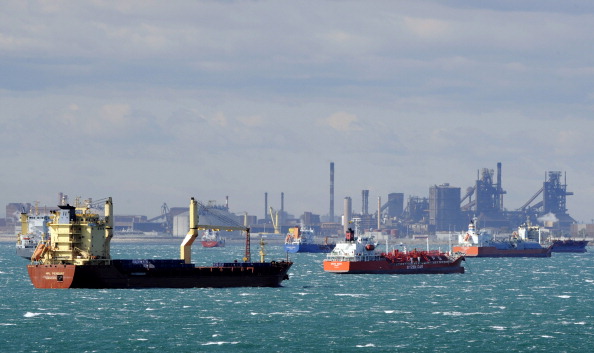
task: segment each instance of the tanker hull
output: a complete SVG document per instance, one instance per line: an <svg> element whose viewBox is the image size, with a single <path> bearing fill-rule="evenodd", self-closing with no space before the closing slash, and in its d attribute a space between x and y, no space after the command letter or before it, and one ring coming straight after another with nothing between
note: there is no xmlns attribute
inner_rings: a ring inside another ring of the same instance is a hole
<svg viewBox="0 0 594 353"><path fill-rule="evenodd" d="M460 265L464 258L459 257L455 260L450 262L446 261L431 263L393 263L383 258L377 260L365 261L346 261L324 260L324 268L325 272L352 274L437 274L464 273L464 267Z"/></svg>
<svg viewBox="0 0 594 353"><path fill-rule="evenodd" d="M223 241L218 241L215 240L211 241L201 241L201 245L206 248L220 247L224 247L225 246L225 242Z"/></svg>
<svg viewBox="0 0 594 353"><path fill-rule="evenodd" d="M467 257L551 257L551 247L545 248L539 248L517 249L512 248L506 249L499 249L493 246L453 246L452 250L455 254L458 252L463 254Z"/></svg>

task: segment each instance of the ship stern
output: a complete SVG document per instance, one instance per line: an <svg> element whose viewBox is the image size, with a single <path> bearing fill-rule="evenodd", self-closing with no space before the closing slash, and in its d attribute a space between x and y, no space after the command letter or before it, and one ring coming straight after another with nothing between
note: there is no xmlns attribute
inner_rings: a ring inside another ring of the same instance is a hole
<svg viewBox="0 0 594 353"><path fill-rule="evenodd" d="M324 270L324 271L328 272L339 273L347 273L351 270L349 261L335 261L327 260L323 262Z"/></svg>
<svg viewBox="0 0 594 353"><path fill-rule="evenodd" d="M48 289L62 289L71 287L74 279L74 274L76 269L76 265L28 265L27 267L30 279L35 288Z"/></svg>

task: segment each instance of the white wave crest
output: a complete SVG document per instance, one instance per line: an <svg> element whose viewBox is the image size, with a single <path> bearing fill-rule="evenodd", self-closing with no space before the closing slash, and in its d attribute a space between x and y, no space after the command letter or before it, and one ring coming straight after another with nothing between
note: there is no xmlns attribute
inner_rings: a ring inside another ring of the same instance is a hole
<svg viewBox="0 0 594 353"><path fill-rule="evenodd" d="M222 341L219 341L215 342L207 342L202 344L203 346L214 345L219 345L229 344L234 345L240 343L238 342L230 342Z"/></svg>
<svg viewBox="0 0 594 353"><path fill-rule="evenodd" d="M24 317L34 317L42 315L55 316L64 316L68 314L62 313L54 313L48 312L44 313L36 312L26 312L24 315Z"/></svg>

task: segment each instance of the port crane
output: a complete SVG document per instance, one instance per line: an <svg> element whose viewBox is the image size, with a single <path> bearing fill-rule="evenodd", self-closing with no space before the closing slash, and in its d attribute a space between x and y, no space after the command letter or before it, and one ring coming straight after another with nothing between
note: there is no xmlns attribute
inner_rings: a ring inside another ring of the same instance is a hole
<svg viewBox="0 0 594 353"><path fill-rule="evenodd" d="M173 230L173 217L170 212L168 205L164 202L162 206L161 207L161 213L160 215L155 217L148 220L148 222L155 222L161 220L165 233L171 235Z"/></svg>
<svg viewBox="0 0 594 353"><path fill-rule="evenodd" d="M274 228L274 234L282 234L280 233L279 216L279 212L274 210L272 207L270 207L269 212L270 212L271 220L272 224Z"/></svg>

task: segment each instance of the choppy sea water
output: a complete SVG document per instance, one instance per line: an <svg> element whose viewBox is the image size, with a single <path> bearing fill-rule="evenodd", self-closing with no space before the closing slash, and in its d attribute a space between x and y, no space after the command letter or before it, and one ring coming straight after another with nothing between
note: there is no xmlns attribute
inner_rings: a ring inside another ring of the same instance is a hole
<svg viewBox="0 0 594 353"><path fill-rule="evenodd" d="M466 259L466 274L432 275L342 275L323 273L322 266L323 254L292 254L289 258L295 262L282 288L86 290L82 289L61 290L33 289L26 272L27 261L16 256L13 243L0 243L0 352L412 352L594 352L594 255L592 247L586 254L555 254L550 258ZM177 244L134 244L112 243L113 258L176 258L180 252ZM193 262L209 265L213 262L242 259L243 247L207 248L194 247ZM283 259L282 246L266 247L269 259ZM257 248L251 251L257 257Z"/></svg>

